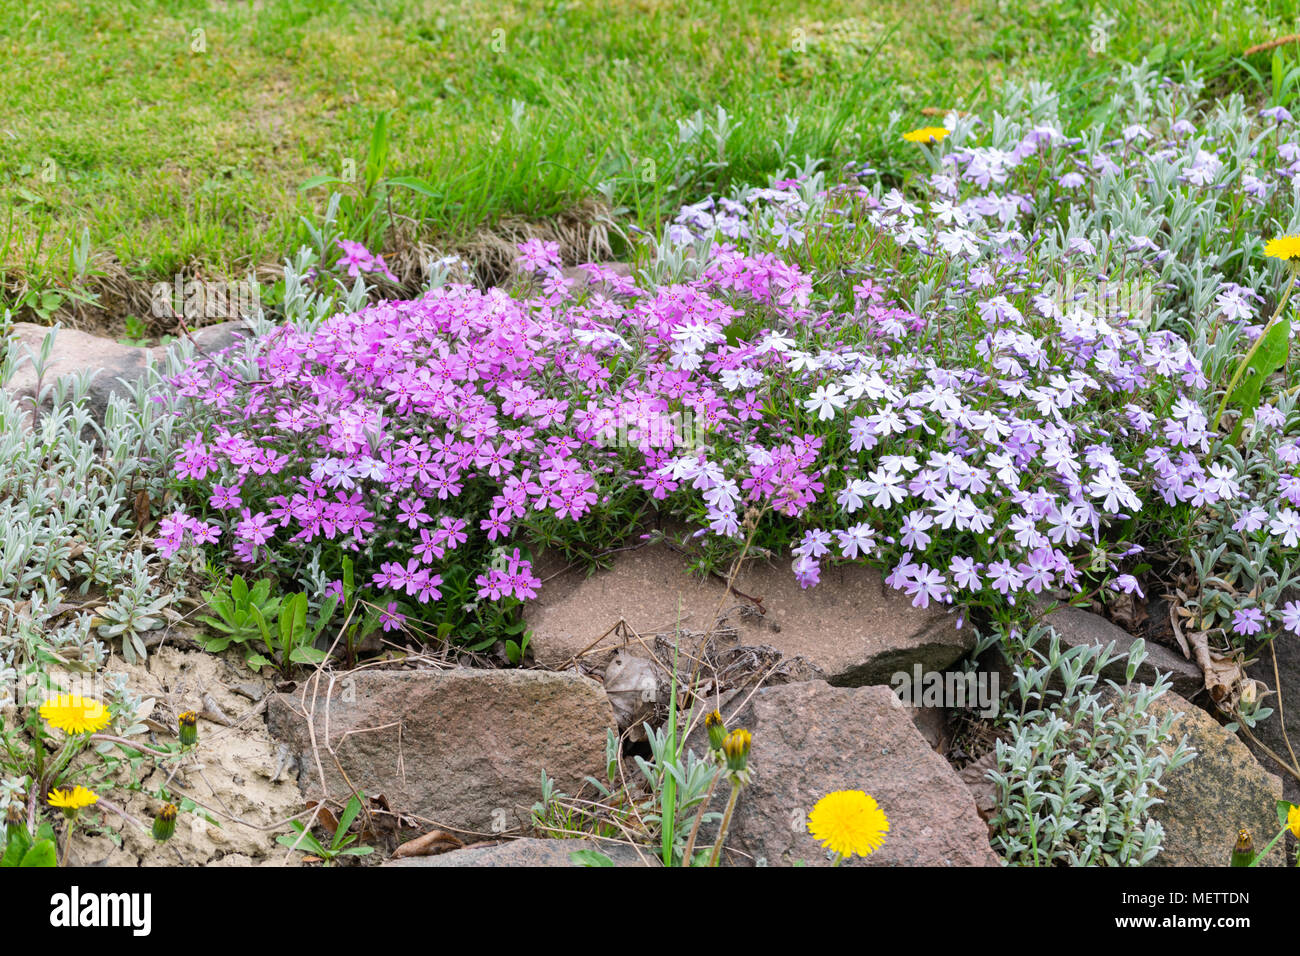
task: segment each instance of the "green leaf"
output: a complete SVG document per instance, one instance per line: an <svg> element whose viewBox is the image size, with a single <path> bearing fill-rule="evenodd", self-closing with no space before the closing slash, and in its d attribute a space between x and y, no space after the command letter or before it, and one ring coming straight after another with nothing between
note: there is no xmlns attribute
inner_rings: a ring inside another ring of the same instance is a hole
<svg viewBox="0 0 1300 956"><path fill-rule="evenodd" d="M232 580L231 585L231 593L237 605L241 605L246 604L249 595L249 591L245 582L241 576L236 575Z"/></svg>
<svg viewBox="0 0 1300 956"><path fill-rule="evenodd" d="M568 857L575 865L587 867L614 867L612 859L598 850L585 849L571 852Z"/></svg>
<svg viewBox="0 0 1300 956"><path fill-rule="evenodd" d="M250 603L258 606L264 609L269 595L272 582L268 579L263 579L258 581L248 593L250 599Z"/></svg>
<svg viewBox="0 0 1300 956"><path fill-rule="evenodd" d="M265 645L270 649L271 642L272 638L265 618L260 608L256 605L250 605L249 610L249 615L251 620L256 626Z"/></svg>
<svg viewBox="0 0 1300 956"><path fill-rule="evenodd" d="M279 624L282 647L288 650L299 640L299 636L305 631L308 602L306 593L298 593L291 596L280 609Z"/></svg>
<svg viewBox="0 0 1300 956"><path fill-rule="evenodd" d="M387 184L403 187L434 199L440 199L442 195L430 185L421 179L410 176L393 177L386 180Z"/></svg>
<svg viewBox="0 0 1300 956"><path fill-rule="evenodd" d="M343 571L343 575L342 579L343 583L344 599L345 606L350 603L354 592L354 572L353 563L350 557L344 557L342 563Z"/></svg>
<svg viewBox="0 0 1300 956"><path fill-rule="evenodd" d="M332 595L323 603L320 613L317 624L311 635L311 643L314 643L317 638L321 635L338 606L339 602L337 595Z"/></svg>
<svg viewBox="0 0 1300 956"><path fill-rule="evenodd" d="M388 148L388 115L386 111L381 111L378 115L372 133L366 159L365 172L366 180L365 184L367 193L371 191L382 177L387 164Z"/></svg>
<svg viewBox="0 0 1300 956"><path fill-rule="evenodd" d="M32 843L30 835L25 828L19 828L14 831L7 844L3 855L0 859L0 867L17 867L25 856Z"/></svg>
<svg viewBox="0 0 1300 956"><path fill-rule="evenodd" d="M1283 800L1278 800L1276 804L1276 809L1279 825L1283 827L1287 826L1288 817L1293 805L1287 801Z"/></svg>
<svg viewBox="0 0 1300 956"><path fill-rule="evenodd" d="M325 857L329 855L327 850L312 833L308 832L300 821L292 821L291 825L295 832L291 834L284 834L277 837L277 843L287 847L294 848L304 853L309 852L316 856Z"/></svg>
<svg viewBox="0 0 1300 956"><path fill-rule="evenodd" d="M57 867L57 855L54 840L46 839L37 842L25 853L19 865L21 867Z"/></svg>
<svg viewBox="0 0 1300 956"><path fill-rule="evenodd" d="M1243 420L1251 415L1259 405L1262 387L1268 377L1285 366L1288 356L1291 327L1289 319L1281 318L1264 333L1239 382L1229 397L1229 402L1241 410Z"/></svg>
<svg viewBox="0 0 1300 956"><path fill-rule="evenodd" d="M299 191L306 191L323 185L332 184L345 184L344 180L336 176L330 175L318 175L309 178L302 183L299 187Z"/></svg>
<svg viewBox="0 0 1300 956"><path fill-rule="evenodd" d="M669 773L664 776L661 802L663 809L663 821L661 830L662 846L662 859L665 866L672 866L672 850L674 843L674 830L676 819L676 781ZM674 642L674 653L670 687L669 715L667 724L668 752L666 764L673 767L678 763L679 746L677 724L677 684L678 646ZM678 613L680 619L680 606Z"/></svg>
<svg viewBox="0 0 1300 956"><path fill-rule="evenodd" d="M338 820L338 826L335 832L334 842L335 848L341 845L340 841L345 837L353 822L362 809L361 793L357 793L350 798L343 812Z"/></svg>
<svg viewBox="0 0 1300 956"><path fill-rule="evenodd" d="M300 646L292 649L289 654L289 661L296 663L314 665L319 663L324 660L327 656L326 652L310 646Z"/></svg>

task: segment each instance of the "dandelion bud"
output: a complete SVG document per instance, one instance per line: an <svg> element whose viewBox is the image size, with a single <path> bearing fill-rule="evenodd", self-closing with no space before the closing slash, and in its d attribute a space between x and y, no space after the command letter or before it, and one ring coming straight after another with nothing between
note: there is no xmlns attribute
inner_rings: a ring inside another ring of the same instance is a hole
<svg viewBox="0 0 1300 956"><path fill-rule="evenodd" d="M722 743L722 749L727 761L727 768L734 773L744 773L747 769L747 762L752 736L748 730L738 729L727 734Z"/></svg>
<svg viewBox="0 0 1300 956"><path fill-rule="evenodd" d="M164 842L171 838L175 831L178 812L177 806L167 802L159 810L154 819L152 827L152 837L159 842Z"/></svg>
<svg viewBox="0 0 1300 956"><path fill-rule="evenodd" d="M717 709L709 712L705 718L705 724L708 735L710 750L719 754L723 749L724 740L728 733L725 725Z"/></svg>
<svg viewBox="0 0 1300 956"><path fill-rule="evenodd" d="M1253 861L1254 855L1253 841L1249 830L1241 828L1238 834L1238 838L1232 853L1230 863L1230 867L1249 867Z"/></svg>
<svg viewBox="0 0 1300 956"><path fill-rule="evenodd" d="M178 718L179 736L182 747L192 747L197 743L198 737L196 712L186 711L179 714Z"/></svg>
<svg viewBox="0 0 1300 956"><path fill-rule="evenodd" d="M17 801L9 804L6 810L5 819L7 838L12 839L16 830L23 826L23 812L21 807Z"/></svg>

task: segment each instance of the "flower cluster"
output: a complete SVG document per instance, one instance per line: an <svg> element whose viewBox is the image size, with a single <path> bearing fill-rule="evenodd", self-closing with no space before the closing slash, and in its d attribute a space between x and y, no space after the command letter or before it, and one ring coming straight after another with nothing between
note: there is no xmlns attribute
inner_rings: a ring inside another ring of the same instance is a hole
<svg viewBox="0 0 1300 956"><path fill-rule="evenodd" d="M762 546L787 552L801 584L815 586L826 562L873 560L917 607L953 603L1008 607L1027 595L1100 586L1137 592L1136 564L1152 521L1227 508L1289 548L1300 542L1300 510L1264 502L1242 508L1250 486L1241 459L1222 452L1205 405L1227 354L1175 325L1221 322L1228 347L1250 327L1261 292L1247 274L1224 275L1210 292L1187 284L1187 230L1113 212L1122 181L1151 179L1172 223L1188 204L1219 202L1224 184L1249 161L1242 202L1267 212L1300 169L1300 154L1275 136L1270 169L1236 143L1217 146L1187 118L1176 89L1166 84L1141 123L1126 115L1113 138L1069 136L1036 102L981 141L974 117L911 134L933 166L920 194L885 187L872 170L851 166L837 183L810 173L683 208L660 249L685 248L695 265L675 281L642 284L594 265L585 284L562 274L556 245L535 239L519 245L519 266L535 278L515 294L453 283L408 302L386 302L307 327L286 324L258 344L252 364L201 359L173 381L193 431L174 467L199 500L159 526L161 549L217 543L239 562L334 569L345 553L393 603L385 627L414 606L437 605L451 576L473 581L478 600L521 600L537 594L528 549L654 509L692 522L702 549L735 554L751 529ZM1246 608L1237 623L1242 634L1264 622ZM689 436L656 425L685 418L694 423ZM1280 413L1266 405L1256 414L1256 431ZM1289 117L1259 117L1274 133Z"/></svg>
<svg viewBox="0 0 1300 956"><path fill-rule="evenodd" d="M378 273L394 283L398 282L397 276L392 273L382 256L371 253L362 243L350 240L341 240L336 241L342 253L335 265L335 270L346 270L347 275L354 279L365 273Z"/></svg>

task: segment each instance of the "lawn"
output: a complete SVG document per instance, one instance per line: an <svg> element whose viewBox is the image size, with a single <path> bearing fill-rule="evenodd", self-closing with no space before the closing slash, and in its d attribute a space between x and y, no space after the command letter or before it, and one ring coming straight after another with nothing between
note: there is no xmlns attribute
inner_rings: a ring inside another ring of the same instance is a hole
<svg viewBox="0 0 1300 956"><path fill-rule="evenodd" d="M769 2L494 3L244 3L160 2L0 3L0 53L5 63L0 118L0 301L23 318L119 326L151 283L182 272L211 278L268 275L303 240L298 217L321 213L331 187L302 188L315 177L363 178L370 134L382 113L389 125L387 176L418 177L426 189L393 191L391 221L356 226L412 279L421 267L419 251L474 251L494 231L566 229L574 251L593 249L589 227L602 212L651 230L681 204L735 182L756 182L790 161L850 154L888 166L900 146L883 136L893 113L912 124L926 108L975 107L1005 78L1048 81L1086 104L1115 62L1147 56L1166 67L1186 59L1213 68L1226 84L1268 89L1268 55L1245 60L1265 75L1260 85L1234 57L1246 48L1296 30L1294 5L1284 0L1221 3L1125 1L1109 13L1082 2ZM693 139L679 130L697 110L706 121ZM729 117L718 134L718 107Z"/></svg>
<svg viewBox="0 0 1300 956"><path fill-rule="evenodd" d="M618 4L155 4L2 9L0 280L0 866L340 865L449 854L448 864L624 865L1250 866L1289 862L1300 830L1300 768L1285 723L1300 687L1300 201L1300 25L1295 1L1128 3L643 3Z"/></svg>

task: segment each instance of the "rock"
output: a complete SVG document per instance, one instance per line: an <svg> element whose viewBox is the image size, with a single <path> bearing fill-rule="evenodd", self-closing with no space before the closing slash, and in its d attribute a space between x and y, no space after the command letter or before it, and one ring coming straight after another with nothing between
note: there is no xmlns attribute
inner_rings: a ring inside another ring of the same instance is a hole
<svg viewBox="0 0 1300 956"><path fill-rule="evenodd" d="M498 833L528 820L528 810L540 797L541 772L546 771L562 792L575 793L586 775L604 776L606 730L614 725L614 716L601 685L585 677L538 671L458 668L450 670L381 671L363 670L308 680L295 694L275 694L268 703L268 723L273 733L287 741L298 755L303 791L314 799L321 795L320 766L331 798L344 798L350 791L334 758L355 786L371 796L385 795L394 812L422 816L428 824L451 830ZM315 753L306 718L315 700Z"/></svg>
<svg viewBox="0 0 1300 956"><path fill-rule="evenodd" d="M621 641L611 633L593 651L588 648L622 618L643 637L680 628L700 632L710 630L720 603L741 644L772 646L788 657L802 657L825 674L829 683L847 686L888 683L892 675L920 663L925 670L943 670L963 656L973 644L972 630L956 628L957 617L941 609L916 610L904 594L888 589L879 573L863 565L842 565L824 568L819 586L801 590L786 562L748 561L735 582L735 590L761 599L765 614L759 614L749 600L725 593L725 583L713 577L703 581L688 574L688 560L661 543L620 554L612 567L585 578L575 571L549 582L525 609L537 662L560 668L579 654L614 649Z"/></svg>
<svg viewBox="0 0 1300 956"><path fill-rule="evenodd" d="M1174 693L1167 693L1152 704L1149 714L1163 720L1172 711L1181 715L1174 725L1176 737L1185 734L1198 756L1188 764L1167 772L1161 779L1167 790L1151 815L1165 826L1164 849L1150 865L1227 867L1240 826L1249 829L1259 851L1279 832L1274 804L1282 797L1281 780L1261 767L1245 745L1204 711ZM1281 841L1263 865L1284 865Z"/></svg>
<svg viewBox="0 0 1300 956"><path fill-rule="evenodd" d="M475 845L447 853L430 856L401 858L382 864L388 867L566 867L582 865L572 861L570 853L581 850L593 850L604 854L618 867L660 865L651 848L642 849L640 853L630 845L589 839L546 839L526 838L499 843Z"/></svg>
<svg viewBox="0 0 1300 956"><path fill-rule="evenodd" d="M909 705L908 710L914 724L929 745L939 753L943 753L951 739L951 714L946 708L940 707L916 706Z"/></svg>
<svg viewBox="0 0 1300 956"><path fill-rule="evenodd" d="M145 373L149 357L158 363L165 358L166 347L149 348L125 345L114 340L62 327L57 333L43 385L84 370L94 371L89 393L89 407L95 421L102 424L111 395L125 392L129 385ZM37 382L34 365L25 358L24 345L37 355L50 328L32 323L19 322L12 325L23 362L5 389L18 398L34 399ZM231 321L196 330L192 334L198 354L210 354L231 344L242 323Z"/></svg>
<svg viewBox="0 0 1300 956"><path fill-rule="evenodd" d="M1273 637L1273 648L1276 653L1278 670L1276 678L1273 669L1273 654L1266 645L1256 653L1257 661L1248 668L1249 676L1273 689L1278 695L1264 698L1265 705L1273 708L1273 713L1266 719L1257 723L1252 731L1262 744L1284 759L1290 758L1292 747L1300 754L1300 638L1286 631L1280 631ZM1300 781L1280 768L1264 750L1246 737L1245 742L1266 769L1280 773L1283 785L1284 798L1300 805ZM1286 719L1289 733L1283 734L1282 719Z"/></svg>
<svg viewBox="0 0 1300 956"><path fill-rule="evenodd" d="M1114 641L1117 658L1103 670L1102 676L1123 684L1126 678L1127 654L1136 638L1100 615L1080 608L1063 605L1056 608L1043 619L1043 623L1051 626L1060 637L1063 649L1084 645L1105 646ZM1163 646L1148 641L1144 644L1147 656L1134 677L1135 681L1149 685L1155 682L1157 672L1170 674L1173 692L1187 698L1193 698L1204 689L1203 675L1198 665ZM1010 670L1000 660L997 666L1004 687L1009 686ZM1000 652L996 646L992 650L994 659L1000 659Z"/></svg>
<svg viewBox="0 0 1300 956"><path fill-rule="evenodd" d="M729 728L745 727L754 734L749 763L756 777L741 795L726 844L733 864L762 859L769 865L789 865L801 860L810 865L830 865L825 852L802 825L820 797L835 790L863 790L875 798L891 822L882 847L864 859L855 859L851 865L996 866L1000 861L989 845L987 827L978 814L970 791L943 757L934 752L913 723L909 709L885 686L842 688L816 681L760 689L736 718L724 707ZM705 749L705 739L699 731L690 744L700 753ZM714 797L720 810L725 793Z"/></svg>

